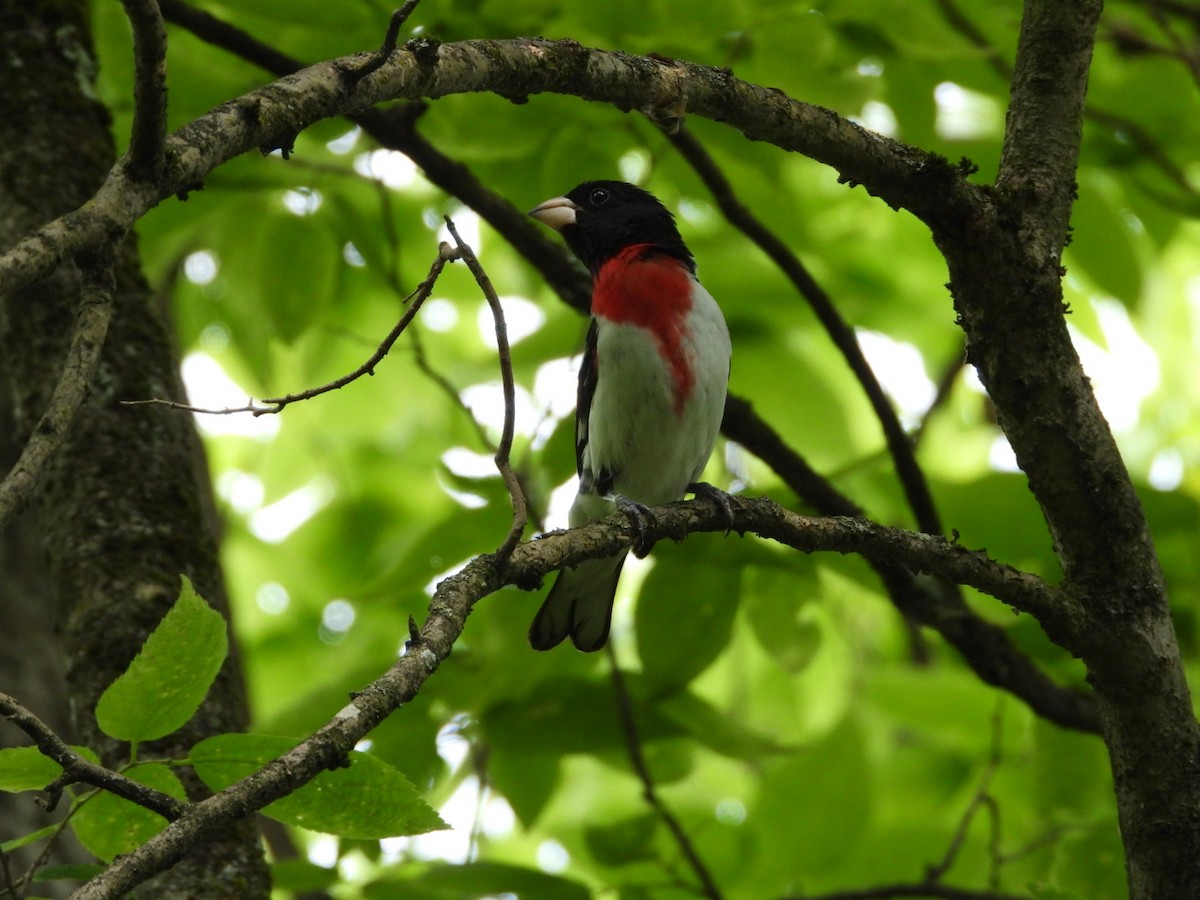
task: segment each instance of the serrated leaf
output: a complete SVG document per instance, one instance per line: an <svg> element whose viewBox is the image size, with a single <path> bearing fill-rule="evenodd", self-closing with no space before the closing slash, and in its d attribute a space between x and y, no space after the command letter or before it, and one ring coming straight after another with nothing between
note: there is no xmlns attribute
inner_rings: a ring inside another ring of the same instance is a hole
<svg viewBox="0 0 1200 900"><path fill-rule="evenodd" d="M424 833L448 827L401 772L371 754L351 751L348 767L324 772L294 793L271 804L262 810L264 814L283 823L349 838L371 840ZM199 777L213 790L222 790L295 747L298 741L286 737L240 734L225 734L206 739L193 747L190 759Z"/></svg>
<svg viewBox="0 0 1200 900"><path fill-rule="evenodd" d="M42 789L55 780L62 772L62 768L53 760L43 754L35 747L0 748L0 791L15 792Z"/></svg>
<svg viewBox="0 0 1200 900"><path fill-rule="evenodd" d="M139 742L160 738L182 727L198 709L223 663L229 648L225 620L199 596L188 579L183 577L180 595L172 608L149 636L127 670L112 683L101 696L96 708L97 723L105 733L117 739Z"/></svg>
<svg viewBox="0 0 1200 900"><path fill-rule="evenodd" d="M168 822L163 817L130 801L107 792L102 791L80 805L78 812L71 818L71 826L80 842L90 852L103 861L110 862L118 855L131 852L162 830ZM125 772L129 778L181 800L187 800L184 789L178 778L169 766L158 763L136 765Z"/></svg>
<svg viewBox="0 0 1200 900"><path fill-rule="evenodd" d="M59 777L63 771L59 764L45 755L34 746L0 749L0 791L14 792L42 789ZM76 746L71 748L91 762L98 762L98 758L93 751L85 747Z"/></svg>

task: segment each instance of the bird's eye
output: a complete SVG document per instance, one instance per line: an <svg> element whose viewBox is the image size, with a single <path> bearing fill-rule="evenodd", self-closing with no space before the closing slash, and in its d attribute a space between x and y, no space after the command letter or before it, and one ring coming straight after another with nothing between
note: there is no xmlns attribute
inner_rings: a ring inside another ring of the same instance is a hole
<svg viewBox="0 0 1200 900"><path fill-rule="evenodd" d="M604 204L610 198L610 193L607 189L601 188L596 188L589 194L589 201L592 206L599 206Z"/></svg>

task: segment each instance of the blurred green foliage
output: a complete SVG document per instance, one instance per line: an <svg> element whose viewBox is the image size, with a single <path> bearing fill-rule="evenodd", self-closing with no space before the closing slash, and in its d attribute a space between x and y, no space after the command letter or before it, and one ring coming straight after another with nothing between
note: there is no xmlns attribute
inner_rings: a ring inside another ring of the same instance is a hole
<svg viewBox="0 0 1200 900"><path fill-rule="evenodd" d="M932 634L930 666L912 665L905 631L873 575L858 559L796 556L749 538L700 535L627 569L612 638L625 668L649 772L728 898L759 898L920 879L955 846L949 882L1047 897L1120 898L1124 880L1106 757L1098 738L1060 731L982 683ZM317 727L394 659L437 578L501 541L511 510L471 415L494 441L499 419L498 368L480 291L462 266L448 267L415 327L424 356L406 335L372 377L269 418L202 418L224 524L224 559L258 733L299 736ZM355 368L387 333L436 254L441 215L452 213L509 307L510 327L530 331L512 350L521 403L515 460L541 513L572 471L569 359L580 350L585 325L504 241L391 153L380 153L346 122L325 121L299 137L292 158L244 156L219 170L185 202L167 201L138 226L148 276L167 293L195 402L222 407L319 385ZM435 838L341 842L296 831L321 867L338 864L337 897L610 896L691 897L692 875L631 771L606 658L563 649L535 655L523 636L541 596L507 589L479 604L455 652L418 699L373 732L368 751L405 773L455 829ZM1122 118L1087 124L1066 286L1083 355L1148 508L1190 664L1195 667L1200 479L1200 385L1194 362L1200 334L1198 87L1182 64L1159 54L1122 55L1106 36L1097 47L1089 106ZM868 403L804 303L766 258L723 221L696 175L645 119L567 97L537 96L521 106L481 94L438 100L418 130L522 210L591 177L640 181L676 210L706 285L723 304L735 338L732 388L877 521L912 525ZM722 66L951 158L970 157L986 184L998 164L1008 86L988 52L953 26L936 0L619 0L612 2L426 0L406 27L446 40L532 34ZM1050 539L1020 474L1008 471L987 401L964 372L944 265L925 230L814 163L697 120L689 121L751 208L799 253L854 327L879 334L872 357L910 424L919 422L934 382L949 377L949 398L925 423L919 453L947 527L1005 562L1057 579ZM390 10L377 2L227 0L204 7L296 57L313 61L378 46ZM172 27L169 62L173 128L270 77ZM132 109L129 36L119 3L95 4L102 91L123 142ZM972 596L972 604L1064 683L1081 682L1081 667L992 599ZM1001 62L1012 63L1020 5L990 0L961 6ZM734 447L718 448L710 478L788 500L773 472ZM1123 25L1166 41L1139 3L1111 2L1101 34ZM294 861L279 869L279 891L331 881Z"/></svg>

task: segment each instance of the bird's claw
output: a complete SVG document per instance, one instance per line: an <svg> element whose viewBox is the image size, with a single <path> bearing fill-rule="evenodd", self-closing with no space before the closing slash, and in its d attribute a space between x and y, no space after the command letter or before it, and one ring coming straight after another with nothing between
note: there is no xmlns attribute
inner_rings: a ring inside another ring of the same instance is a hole
<svg viewBox="0 0 1200 900"><path fill-rule="evenodd" d="M617 507L626 517L634 533L633 539L631 543L631 550L637 558L644 558L654 546L654 540L647 540L646 531L647 521L654 519L649 507L618 494L615 498Z"/></svg>
<svg viewBox="0 0 1200 900"><path fill-rule="evenodd" d="M705 482L696 482L688 485L687 490L697 497L702 497L710 501L719 509L725 526L724 534L728 535L732 530L734 523L734 517L729 495L725 492Z"/></svg>

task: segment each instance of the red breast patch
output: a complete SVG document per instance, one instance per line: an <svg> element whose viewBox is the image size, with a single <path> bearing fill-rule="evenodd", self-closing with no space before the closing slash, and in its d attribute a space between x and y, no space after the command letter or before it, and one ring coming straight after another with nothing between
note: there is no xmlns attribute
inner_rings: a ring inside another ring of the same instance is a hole
<svg viewBox="0 0 1200 900"><path fill-rule="evenodd" d="M612 322L637 325L651 332L657 340L661 352L670 367L674 389L676 414L680 413L693 388L695 376L683 345L686 318L692 307L691 275L683 262L660 252L651 244L635 244L627 247L602 266L595 278L591 312Z"/></svg>

